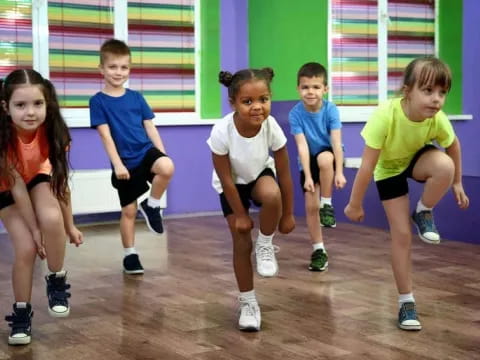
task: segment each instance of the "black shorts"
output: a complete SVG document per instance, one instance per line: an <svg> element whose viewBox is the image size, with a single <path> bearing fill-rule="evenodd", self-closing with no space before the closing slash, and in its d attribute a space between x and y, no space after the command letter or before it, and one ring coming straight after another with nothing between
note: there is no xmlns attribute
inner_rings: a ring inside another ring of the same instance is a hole
<svg viewBox="0 0 480 360"><path fill-rule="evenodd" d="M310 169L312 177L314 184L320 184L319 175L320 170L319 169L317 159L318 155L323 152L327 151L332 153L333 155L333 150L330 146L329 148L325 148L321 150L316 154L314 155L310 155ZM301 170L300 173L300 185L304 193L306 191L304 187L305 179L305 174L303 170ZM335 172L335 160L333 163L333 168Z"/></svg>
<svg viewBox="0 0 480 360"><path fill-rule="evenodd" d="M111 179L112 186L117 190L122 208L137 200L137 198L144 194L149 188L148 182L150 183L153 181L154 175L151 171L151 167L157 159L167 155L156 148L152 146L146 153L140 165L133 169L129 170L130 179L126 180L118 180L113 170L112 172Z"/></svg>
<svg viewBox="0 0 480 360"><path fill-rule="evenodd" d="M262 203L259 203L252 199L251 193L256 183L260 177L265 176L270 176L275 178L275 174L273 172L271 168L266 168L258 175L257 179L247 184L237 184L235 185L239 194L243 207L248 211L251 205L251 200L255 206L260 207ZM230 206L223 192L219 195L224 218L234 213Z"/></svg>
<svg viewBox="0 0 480 360"><path fill-rule="evenodd" d="M377 188L381 201L393 199L408 194L409 191L407 178L412 178L413 169L420 156L429 150L436 149L435 145L426 145L416 153L406 170L405 170L400 174L389 178L376 181ZM422 183L425 181L415 180L416 181Z"/></svg>
<svg viewBox="0 0 480 360"><path fill-rule="evenodd" d="M49 183L51 180L51 176L46 174L37 174L26 186L28 191L31 191L34 187L40 183L47 182ZM11 191L3 191L5 192L0 192L0 210L14 204L15 202L13 197L11 193Z"/></svg>

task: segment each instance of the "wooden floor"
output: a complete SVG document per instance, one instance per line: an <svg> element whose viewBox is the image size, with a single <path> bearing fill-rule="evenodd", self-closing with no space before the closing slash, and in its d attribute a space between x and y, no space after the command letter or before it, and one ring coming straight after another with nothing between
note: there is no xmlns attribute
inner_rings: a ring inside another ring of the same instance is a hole
<svg viewBox="0 0 480 360"><path fill-rule="evenodd" d="M339 224L337 228L325 231L330 260L329 272L313 274L306 269L311 249L303 218L297 219L298 225L293 234L276 237L280 273L277 278L267 279L256 278L256 292L262 311L262 330L257 333L243 333L237 330L236 299L237 291L231 263L231 240L223 218L218 216L166 220L167 234L157 237L149 233L143 222L137 224L137 246L146 271L143 276L124 276L121 270L122 251L116 224L83 227L86 243L79 249L69 246L66 262L72 291L70 318L58 319L48 317L43 276L45 264L38 263L32 302L35 310L32 344L22 347L7 346L8 329L6 321L0 325L0 359L68 360L123 359L259 359L264 360L309 359L480 359L480 246L449 241L437 246L424 244L415 238L413 252L415 294L424 330L417 332L405 332L396 328L397 301L389 259L389 240L386 232L350 224ZM10 281L12 250L6 235L0 235L0 313L10 312L13 299Z"/></svg>

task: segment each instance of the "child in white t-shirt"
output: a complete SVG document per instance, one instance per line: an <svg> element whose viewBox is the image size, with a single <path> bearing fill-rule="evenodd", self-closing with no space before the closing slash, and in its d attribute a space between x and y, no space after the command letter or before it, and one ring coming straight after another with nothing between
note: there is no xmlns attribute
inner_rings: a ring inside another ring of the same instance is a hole
<svg viewBox="0 0 480 360"><path fill-rule="evenodd" d="M279 272L272 242L273 235L278 226L280 233L290 233L296 225L293 215L293 193L285 135L275 119L270 115L271 103L270 83L274 75L272 69L265 68L260 70L254 69L241 70L232 75L228 72L220 72L219 81L228 88L228 96L234 112L227 115L212 128L211 134L207 142L212 152L214 168L212 184L220 196L221 205L233 238L234 269L240 292L240 311L239 330L256 331L260 329L261 317L253 286L253 273L251 261L252 242L251 233L253 222L248 212L251 202L260 207L260 227L255 247L257 271L261 276L268 277L274 276ZM275 172L278 172L278 185L275 179ZM273 151L273 159L269 154Z"/></svg>

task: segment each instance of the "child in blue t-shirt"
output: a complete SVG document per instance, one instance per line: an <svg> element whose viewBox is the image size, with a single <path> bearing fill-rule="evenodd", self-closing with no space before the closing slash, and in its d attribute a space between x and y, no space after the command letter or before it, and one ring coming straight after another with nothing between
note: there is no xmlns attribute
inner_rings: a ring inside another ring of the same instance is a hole
<svg viewBox="0 0 480 360"><path fill-rule="evenodd" d="M90 99L90 112L91 126L97 129L101 138L112 165L112 186L117 189L120 200L121 210L120 231L125 254L123 262L124 272L128 274L142 274L144 271L134 246L135 236L135 222L137 211L137 198L149 190L148 182L152 183L150 196L141 203L139 209L145 218L150 231L159 234L163 233L163 226L160 211L160 199L173 175L174 167L172 160L167 156L163 143L153 122L154 114L140 93L123 87L129 76L131 63L129 47L122 41L114 39L109 39L103 44L100 50L100 70L104 78L104 88Z"/></svg>
<svg viewBox="0 0 480 360"><path fill-rule="evenodd" d="M336 223L332 201L333 182L337 188L343 188L346 182L343 172L343 153L341 137L341 124L337 107L332 103L322 98L328 91L326 70L320 63L305 63L298 72L297 79L297 87L301 100L289 113L289 121L292 135L294 135L297 146L300 172L300 182L304 192L307 224L313 246L309 271L325 271L328 266L328 256L325 249L320 225L327 227L335 227Z"/></svg>

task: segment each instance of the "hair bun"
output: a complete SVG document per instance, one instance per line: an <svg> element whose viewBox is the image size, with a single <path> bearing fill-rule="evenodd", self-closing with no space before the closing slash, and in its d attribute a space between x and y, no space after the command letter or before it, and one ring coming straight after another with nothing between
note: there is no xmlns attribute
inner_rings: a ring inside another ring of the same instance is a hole
<svg viewBox="0 0 480 360"><path fill-rule="evenodd" d="M233 77L232 73L231 73L227 71L220 71L219 76L219 82L225 86L228 87L231 85Z"/></svg>
<svg viewBox="0 0 480 360"><path fill-rule="evenodd" d="M273 79L274 75L274 70L270 67L264 67L266 68L262 68L261 70L265 75L266 73L266 77L269 82Z"/></svg>

